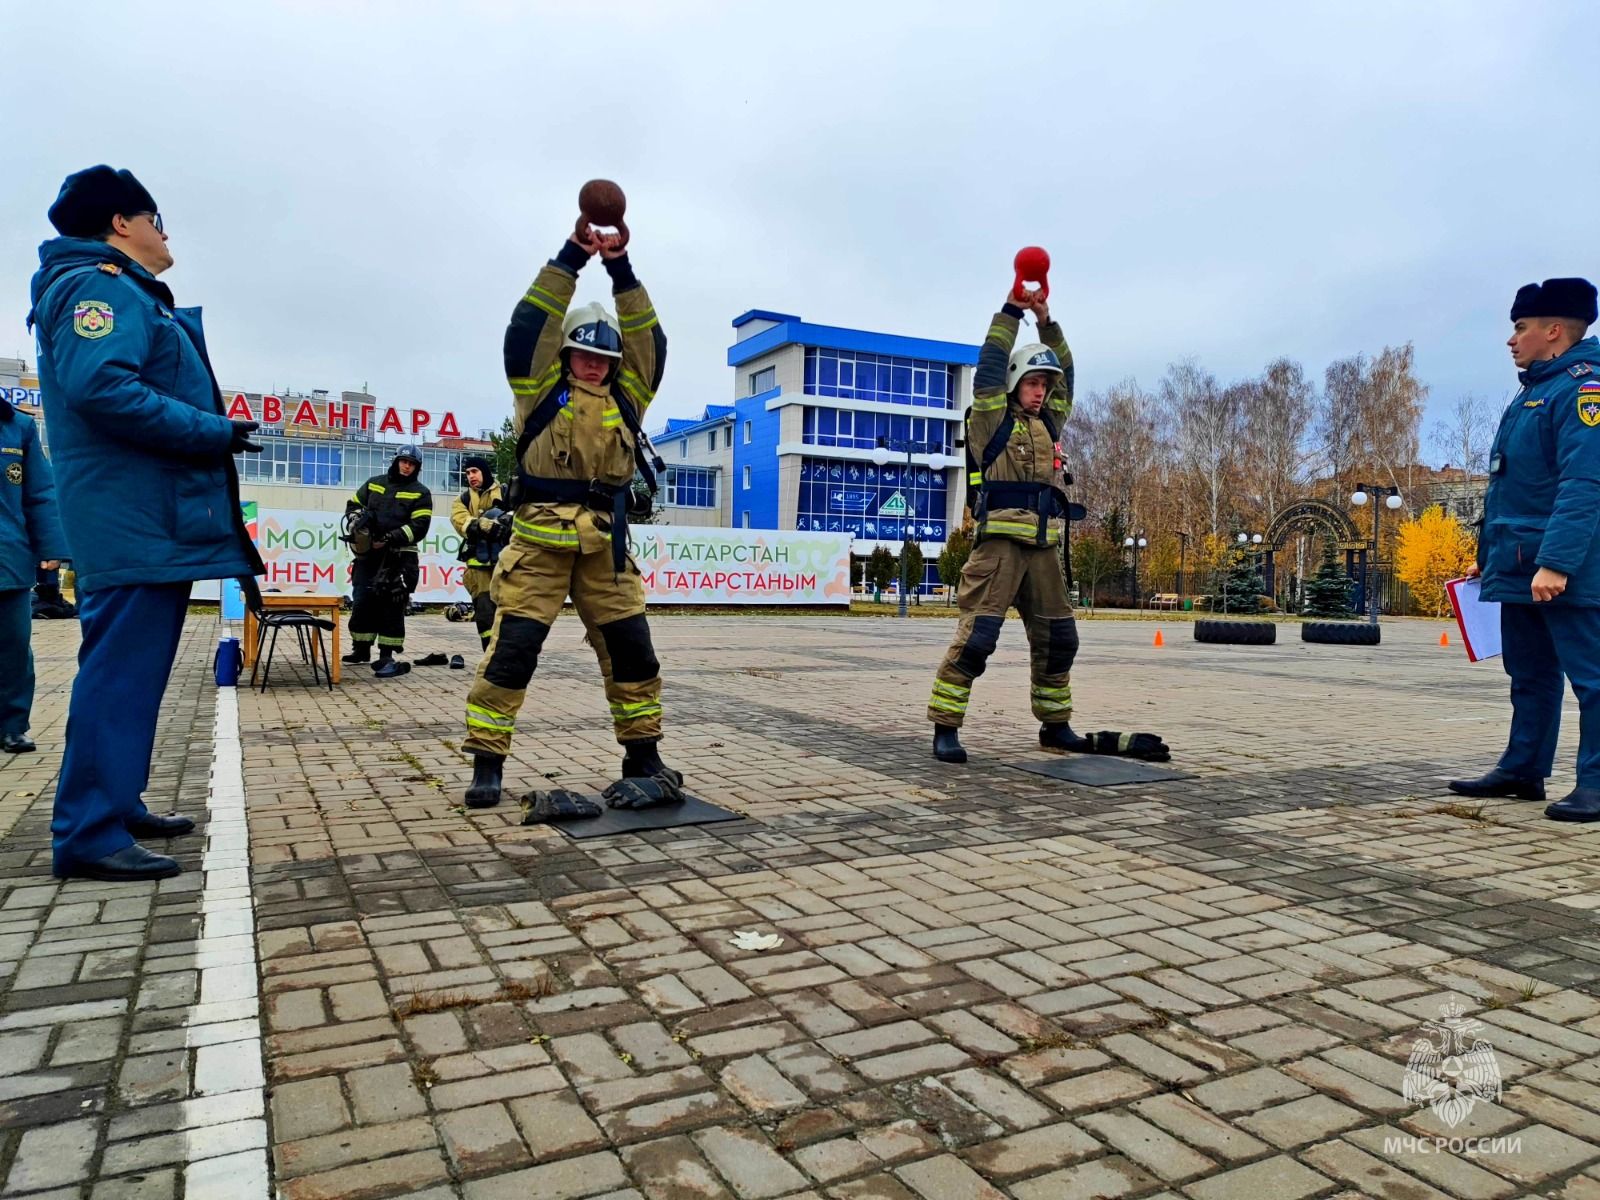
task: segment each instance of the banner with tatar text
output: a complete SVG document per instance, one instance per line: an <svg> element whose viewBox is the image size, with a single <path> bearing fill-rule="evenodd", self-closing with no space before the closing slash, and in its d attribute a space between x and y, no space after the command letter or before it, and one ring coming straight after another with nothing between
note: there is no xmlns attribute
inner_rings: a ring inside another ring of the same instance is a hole
<svg viewBox="0 0 1600 1200"><path fill-rule="evenodd" d="M645 525L630 528L630 548L640 568L650 604L763 605L849 605L849 534ZM351 555L339 536L342 513L259 507L247 501L246 514L268 572L261 582L263 591L294 595L348 595ZM456 560L461 538L436 514L432 532L419 546L420 581L414 599L425 604L465 601L464 566Z"/></svg>

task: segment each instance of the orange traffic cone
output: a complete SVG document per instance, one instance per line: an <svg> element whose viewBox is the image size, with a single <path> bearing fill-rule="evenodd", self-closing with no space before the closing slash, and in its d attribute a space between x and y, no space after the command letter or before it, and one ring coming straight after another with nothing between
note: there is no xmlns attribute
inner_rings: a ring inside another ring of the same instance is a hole
<svg viewBox="0 0 1600 1200"><path fill-rule="evenodd" d="M1159 628L1155 633L1153 644L1154 648L1159 648L1164 647L1164 640L1162 632Z"/></svg>
<svg viewBox="0 0 1600 1200"><path fill-rule="evenodd" d="M1450 645L1450 643L1447 632L1441 632L1440 638L1438 644L1442 647L1446 647Z"/></svg>

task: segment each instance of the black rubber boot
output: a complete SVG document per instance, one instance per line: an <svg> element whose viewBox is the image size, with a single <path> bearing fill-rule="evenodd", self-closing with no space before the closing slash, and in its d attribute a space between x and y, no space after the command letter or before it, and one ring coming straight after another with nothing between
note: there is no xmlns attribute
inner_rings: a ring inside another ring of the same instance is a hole
<svg viewBox="0 0 1600 1200"><path fill-rule="evenodd" d="M1050 753L1082 753L1091 751L1091 744L1088 739L1076 734L1067 722L1042 724L1039 733L1039 740L1041 748Z"/></svg>
<svg viewBox="0 0 1600 1200"><path fill-rule="evenodd" d="M1600 821L1600 789L1578 787L1561 800L1551 804L1545 810L1546 817L1553 820L1584 823Z"/></svg>
<svg viewBox="0 0 1600 1200"><path fill-rule="evenodd" d="M369 662L371 658L372 642L356 642L351 652L341 657L341 661L345 663L356 664Z"/></svg>
<svg viewBox="0 0 1600 1200"><path fill-rule="evenodd" d="M499 804L503 786L503 772L504 756L475 753L473 779L465 794L465 804L472 808L488 808Z"/></svg>
<svg viewBox="0 0 1600 1200"><path fill-rule="evenodd" d="M624 744L625 754L622 766L622 778L650 778L667 769L659 754L657 739L646 741L633 741Z"/></svg>
<svg viewBox="0 0 1600 1200"><path fill-rule="evenodd" d="M1496 767L1482 777L1469 780L1453 780L1448 783L1449 790L1455 794L1478 798L1511 798L1529 801L1542 802L1546 799L1544 780L1519 777Z"/></svg>
<svg viewBox="0 0 1600 1200"><path fill-rule="evenodd" d="M935 724L933 744L934 755L937 760L948 763L964 763L968 761L968 755L960 741L957 727Z"/></svg>

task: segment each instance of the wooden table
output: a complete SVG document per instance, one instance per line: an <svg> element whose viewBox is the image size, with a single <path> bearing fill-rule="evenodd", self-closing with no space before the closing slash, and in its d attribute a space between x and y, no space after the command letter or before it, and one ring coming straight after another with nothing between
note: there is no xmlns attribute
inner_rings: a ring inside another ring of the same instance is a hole
<svg viewBox="0 0 1600 1200"><path fill-rule="evenodd" d="M333 626L331 640L329 669L333 683L341 682L340 597L271 593L262 595L263 609L289 609L309 612L314 616L332 621ZM243 665L246 670L252 669L256 661L259 633L254 614L246 609L243 643ZM309 652L315 657L317 642L313 639Z"/></svg>

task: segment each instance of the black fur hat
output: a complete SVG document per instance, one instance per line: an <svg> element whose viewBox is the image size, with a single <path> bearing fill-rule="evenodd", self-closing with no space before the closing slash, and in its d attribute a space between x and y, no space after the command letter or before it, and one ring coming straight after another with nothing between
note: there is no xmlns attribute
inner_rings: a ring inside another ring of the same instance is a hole
<svg viewBox="0 0 1600 1200"><path fill-rule="evenodd" d="M155 200L131 172L100 164L69 175L63 183L57 198L48 211L49 222L62 234L71 237L95 237L109 227L113 216L158 211Z"/></svg>

